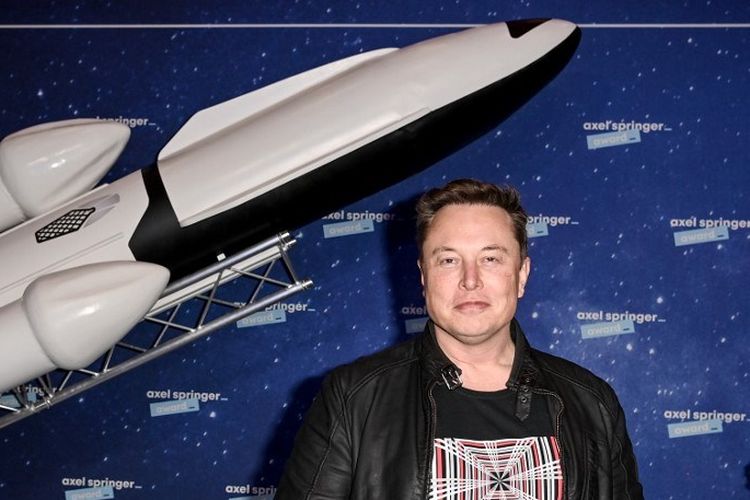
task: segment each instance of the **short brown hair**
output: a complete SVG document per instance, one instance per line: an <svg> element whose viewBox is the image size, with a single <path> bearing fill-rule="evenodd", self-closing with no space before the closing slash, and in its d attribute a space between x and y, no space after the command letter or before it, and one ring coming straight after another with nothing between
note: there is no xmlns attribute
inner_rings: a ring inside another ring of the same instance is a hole
<svg viewBox="0 0 750 500"><path fill-rule="evenodd" d="M526 227L528 216L520 202L520 194L515 188L507 185L501 186L472 179L457 179L448 183L443 187L431 189L422 195L416 205L416 231L417 243L421 260L422 254L422 248L431 224L437 212L442 208L449 205L483 205L496 206L505 210L510 216L512 220L515 238L519 244L522 262L528 254L528 241Z"/></svg>

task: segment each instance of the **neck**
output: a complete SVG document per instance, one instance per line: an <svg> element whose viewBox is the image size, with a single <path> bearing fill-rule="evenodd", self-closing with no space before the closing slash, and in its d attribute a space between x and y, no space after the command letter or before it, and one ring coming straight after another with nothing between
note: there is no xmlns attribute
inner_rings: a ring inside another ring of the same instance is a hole
<svg viewBox="0 0 750 500"><path fill-rule="evenodd" d="M468 389L480 391L498 391L506 388L506 384L509 379L515 353L515 346L510 336L510 330L508 329L479 344L468 344L458 340L437 326L435 331L438 344L446 356L461 369L463 386Z"/></svg>

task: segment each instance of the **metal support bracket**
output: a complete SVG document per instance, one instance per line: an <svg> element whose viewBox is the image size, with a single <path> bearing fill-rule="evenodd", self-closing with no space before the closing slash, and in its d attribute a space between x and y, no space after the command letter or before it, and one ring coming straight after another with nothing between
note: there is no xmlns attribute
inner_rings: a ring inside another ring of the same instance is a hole
<svg viewBox="0 0 750 500"><path fill-rule="evenodd" d="M0 396L0 429L49 407L134 368L240 320L311 286L311 280L300 280L293 269L287 250L296 242L288 233L282 233L232 256L218 256L215 264L170 284L152 309L138 325L99 359L87 368L73 371L55 370ZM237 296L246 298L236 301Z"/></svg>

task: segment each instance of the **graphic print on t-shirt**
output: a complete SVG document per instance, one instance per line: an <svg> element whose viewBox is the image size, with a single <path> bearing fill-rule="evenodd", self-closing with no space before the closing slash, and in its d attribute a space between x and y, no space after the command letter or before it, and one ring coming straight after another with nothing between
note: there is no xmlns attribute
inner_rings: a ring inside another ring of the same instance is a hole
<svg viewBox="0 0 750 500"><path fill-rule="evenodd" d="M561 500L563 485L560 461L560 449L554 436L519 438L485 441L451 438L435 438L432 466L431 500Z"/></svg>

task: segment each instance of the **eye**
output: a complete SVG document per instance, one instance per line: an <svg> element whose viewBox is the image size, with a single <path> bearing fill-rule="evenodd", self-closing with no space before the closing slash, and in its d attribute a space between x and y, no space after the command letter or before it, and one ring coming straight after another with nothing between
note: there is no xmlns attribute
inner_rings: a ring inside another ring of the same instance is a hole
<svg viewBox="0 0 750 500"><path fill-rule="evenodd" d="M487 255L483 257L482 258L482 262L486 264L498 264L502 263L502 259L498 256L494 255Z"/></svg>
<svg viewBox="0 0 750 500"><path fill-rule="evenodd" d="M442 257L438 259L438 264L441 266L451 266L456 264L458 260L454 257Z"/></svg>

